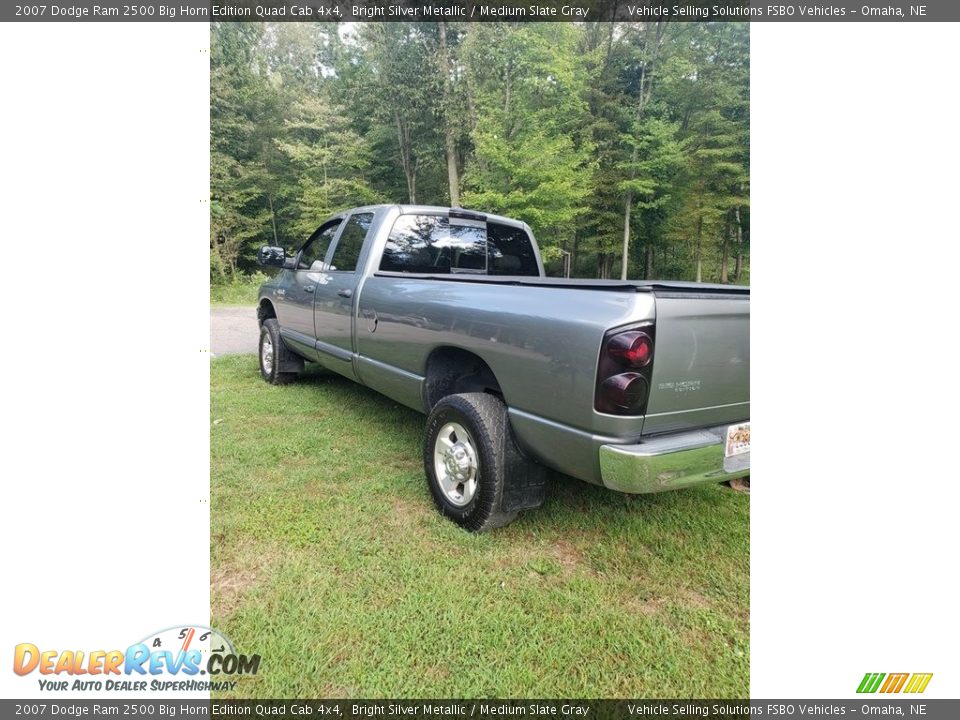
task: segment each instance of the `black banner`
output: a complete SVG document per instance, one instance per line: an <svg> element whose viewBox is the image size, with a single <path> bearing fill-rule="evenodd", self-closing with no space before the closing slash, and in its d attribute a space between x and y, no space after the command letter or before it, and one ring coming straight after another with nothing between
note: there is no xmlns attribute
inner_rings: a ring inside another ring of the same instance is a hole
<svg viewBox="0 0 960 720"><path fill-rule="evenodd" d="M615 720L644 720L759 717L770 718L854 718L877 715L911 716L925 720L954 720L960 716L960 700L880 699L830 700L439 700L160 700L140 699L0 700L0 717L86 717L109 716L163 718L224 717L279 718L328 718L358 720L377 718L418 720L444 718L455 719L502 720L506 718L541 718Z"/></svg>
<svg viewBox="0 0 960 720"><path fill-rule="evenodd" d="M0 6L0 21L98 22L103 21L149 22L272 21L426 21L443 20L451 22L604 21L721 21L820 22L843 21L893 22L960 21L960 3L937 0L933 2L904 3L817 2L805 3L717 2L710 0L689 0L682 2L647 0L443 0L432 2L413 0L243 0L211 2L207 0L132 1L100 0L68 0L64 2L4 3Z"/></svg>

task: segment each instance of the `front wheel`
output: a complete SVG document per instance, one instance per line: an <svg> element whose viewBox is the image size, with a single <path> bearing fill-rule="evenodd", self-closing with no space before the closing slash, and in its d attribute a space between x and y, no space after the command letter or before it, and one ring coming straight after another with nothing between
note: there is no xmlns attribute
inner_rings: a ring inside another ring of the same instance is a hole
<svg viewBox="0 0 960 720"><path fill-rule="evenodd" d="M515 519L518 513L510 503L507 472L517 477L518 464L533 465L521 457L514 443L504 403L497 397L482 393L466 393L446 397L439 401L428 418L424 449L424 465L432 497L441 513L469 531L482 532L506 525ZM516 505L514 507L529 507L533 505Z"/></svg>
<svg viewBox="0 0 960 720"><path fill-rule="evenodd" d="M286 347L280 335L278 321L271 317L262 323L259 344L259 361L261 376L266 382L276 385L289 383L298 376L298 372L281 371L281 369L291 365L292 354ZM302 360L299 366L302 367Z"/></svg>

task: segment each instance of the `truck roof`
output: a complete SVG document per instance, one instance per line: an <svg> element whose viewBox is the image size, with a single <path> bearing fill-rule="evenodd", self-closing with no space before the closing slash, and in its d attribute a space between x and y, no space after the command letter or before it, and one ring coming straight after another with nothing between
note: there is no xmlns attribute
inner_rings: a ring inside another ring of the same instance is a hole
<svg viewBox="0 0 960 720"><path fill-rule="evenodd" d="M358 207L339 213L342 215L348 212L371 211L394 207L398 208L402 214L437 214L462 213L466 215L474 215L481 216L485 219L507 225L524 228L528 227L525 223L516 219L468 208L458 207L411 204L402 204L390 203L388 204L380 204Z"/></svg>

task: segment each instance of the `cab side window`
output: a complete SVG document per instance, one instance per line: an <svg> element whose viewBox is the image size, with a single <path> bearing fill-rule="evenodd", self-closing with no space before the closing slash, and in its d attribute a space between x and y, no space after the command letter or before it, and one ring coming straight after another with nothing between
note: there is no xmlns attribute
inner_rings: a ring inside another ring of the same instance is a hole
<svg viewBox="0 0 960 720"><path fill-rule="evenodd" d="M453 221L440 215L402 215L396 221L386 244L379 267L381 271L439 274L462 273L539 277L539 267L532 241L525 229L492 221L468 224L464 221Z"/></svg>
<svg viewBox="0 0 960 720"><path fill-rule="evenodd" d="M330 244L336 234L341 221L339 219L317 229L307 242L300 254L297 269L318 272L326 270L323 262Z"/></svg>
<svg viewBox="0 0 960 720"><path fill-rule="evenodd" d="M366 236L372 225L373 213L358 213L351 216L347 222L335 248L330 267L330 271L339 271L352 272L356 270Z"/></svg>

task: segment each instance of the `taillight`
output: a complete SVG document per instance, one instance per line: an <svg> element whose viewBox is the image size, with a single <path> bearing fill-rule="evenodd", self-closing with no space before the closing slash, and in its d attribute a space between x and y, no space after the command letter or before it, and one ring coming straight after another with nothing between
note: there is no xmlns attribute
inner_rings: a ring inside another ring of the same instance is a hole
<svg viewBox="0 0 960 720"><path fill-rule="evenodd" d="M649 392L654 346L654 326L649 324L641 327L611 332L604 339L599 358L595 408L599 412L620 415L644 415Z"/></svg>
<svg viewBox="0 0 960 720"><path fill-rule="evenodd" d="M614 357L629 367L641 368L648 364L652 358L653 348L652 340L646 333L639 331L629 331L620 333L609 338L607 342L607 351Z"/></svg>
<svg viewBox="0 0 960 720"><path fill-rule="evenodd" d="M641 406L646 399L647 393L647 383L644 377L638 373L628 372L612 376L604 380L601 385L601 389L606 399L618 411L628 414L635 408Z"/></svg>

